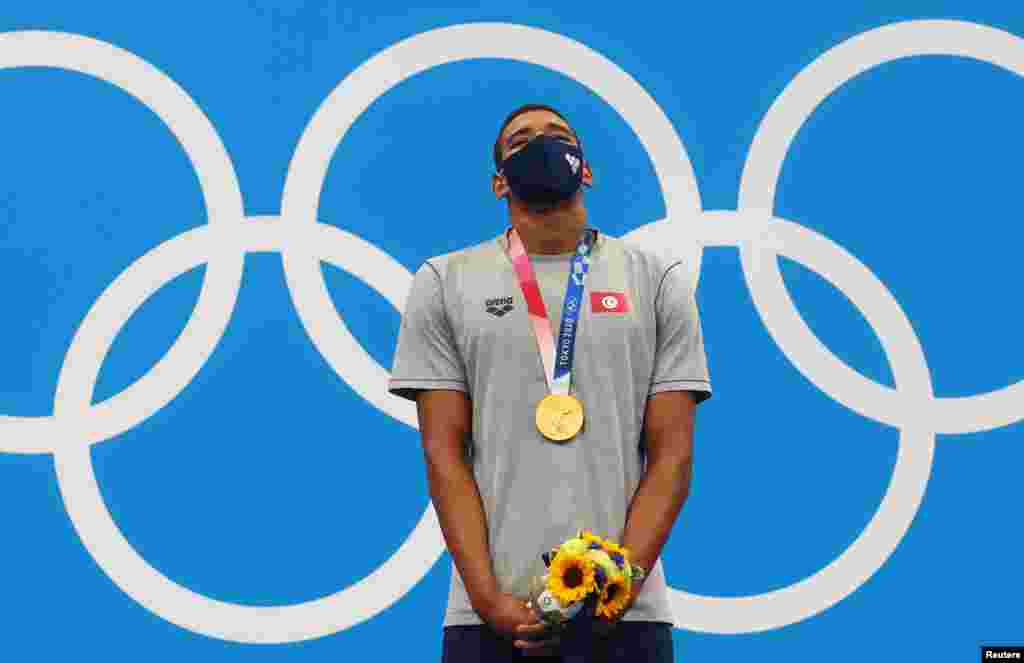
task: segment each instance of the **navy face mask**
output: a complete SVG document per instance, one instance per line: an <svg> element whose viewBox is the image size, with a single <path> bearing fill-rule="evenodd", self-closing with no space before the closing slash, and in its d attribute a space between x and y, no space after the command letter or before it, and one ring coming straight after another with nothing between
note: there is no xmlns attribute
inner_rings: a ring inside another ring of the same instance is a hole
<svg viewBox="0 0 1024 663"><path fill-rule="evenodd" d="M501 172L515 197L532 206L549 206L570 199L580 188L582 181L583 157L580 147L549 136L541 134L531 140L523 147L503 160Z"/></svg>

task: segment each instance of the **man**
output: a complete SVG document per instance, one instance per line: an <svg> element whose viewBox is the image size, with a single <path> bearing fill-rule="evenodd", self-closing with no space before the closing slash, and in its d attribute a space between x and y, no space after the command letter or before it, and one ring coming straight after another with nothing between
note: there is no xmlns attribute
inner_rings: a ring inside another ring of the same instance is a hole
<svg viewBox="0 0 1024 663"><path fill-rule="evenodd" d="M659 555L689 490L695 406L711 394L694 289L685 265L606 236L588 223L582 188L593 186L593 175L579 139L562 114L547 105L531 104L516 110L502 123L494 149L493 193L507 200L511 228L486 242L427 260L416 272L401 325L389 392L416 401L431 497L454 565L443 627L444 663L519 661L523 655L558 658L560 642L528 605L529 579L544 570L538 557L583 528L622 543L647 577L635 583L624 612L613 620L602 616L593 661L672 662L672 614Z"/></svg>

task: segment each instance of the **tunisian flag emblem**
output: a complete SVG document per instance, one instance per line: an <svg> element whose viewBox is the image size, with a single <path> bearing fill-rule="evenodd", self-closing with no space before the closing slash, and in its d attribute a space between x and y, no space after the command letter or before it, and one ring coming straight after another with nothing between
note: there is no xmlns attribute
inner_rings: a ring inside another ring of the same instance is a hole
<svg viewBox="0 0 1024 663"><path fill-rule="evenodd" d="M613 313L622 314L630 311L629 302L625 292L591 291L591 308L593 313Z"/></svg>

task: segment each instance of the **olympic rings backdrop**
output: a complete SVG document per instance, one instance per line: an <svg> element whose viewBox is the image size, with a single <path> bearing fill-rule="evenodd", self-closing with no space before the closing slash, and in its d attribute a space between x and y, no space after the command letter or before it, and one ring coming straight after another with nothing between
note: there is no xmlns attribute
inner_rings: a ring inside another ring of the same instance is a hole
<svg viewBox="0 0 1024 663"><path fill-rule="evenodd" d="M562 109L581 136L597 182L586 196L591 220L602 230L685 258L695 274L715 397L698 410L692 491L663 555L672 592L678 660L974 660L980 644L1024 644L1020 527L1024 366L1021 342L1020 110L1024 101L1024 9L1008 3L870 2L855 6L724 2L675 6L604 3L412 9L388 2L341 10L332 3L6 3L0 11L0 145L0 280L4 301L0 343L0 628L3 660L437 660L451 565L430 503L413 408L384 391L411 274L425 259L498 234L507 214L490 192L491 146L502 117L521 103L543 101Z"/></svg>

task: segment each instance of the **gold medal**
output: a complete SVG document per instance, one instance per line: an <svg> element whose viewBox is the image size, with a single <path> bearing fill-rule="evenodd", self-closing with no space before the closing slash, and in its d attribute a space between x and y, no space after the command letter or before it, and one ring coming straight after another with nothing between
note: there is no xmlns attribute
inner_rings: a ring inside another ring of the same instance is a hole
<svg viewBox="0 0 1024 663"><path fill-rule="evenodd" d="M543 435L550 440L558 442L565 442L574 437L582 428L584 421L583 405L575 396L564 394L548 394L538 404L536 410L536 426Z"/></svg>

